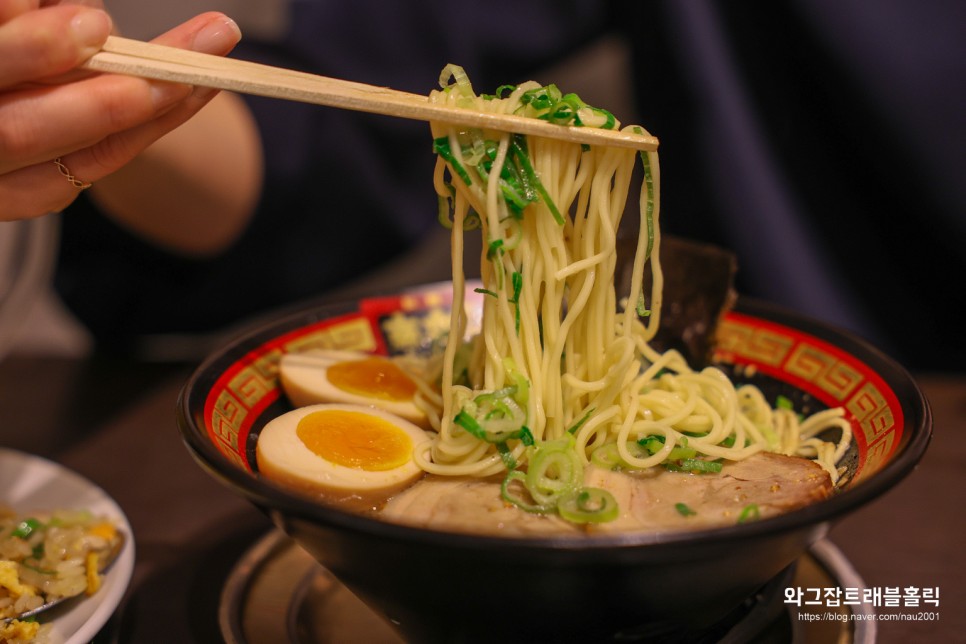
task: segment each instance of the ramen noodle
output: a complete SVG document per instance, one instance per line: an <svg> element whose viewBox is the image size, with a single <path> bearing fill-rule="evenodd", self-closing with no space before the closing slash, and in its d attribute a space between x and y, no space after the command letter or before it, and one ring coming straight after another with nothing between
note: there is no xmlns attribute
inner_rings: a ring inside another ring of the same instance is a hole
<svg viewBox="0 0 966 644"><path fill-rule="evenodd" d="M424 382L420 399L437 432L429 447L415 454L422 469L436 475L485 477L504 473L503 497L521 508L540 513L558 513L577 504L585 509L575 520L603 520L610 503L607 492L582 486L583 468L592 464L636 470L659 467L695 473L720 471L721 460L737 461L765 451L814 459L835 482L841 472L837 465L850 443L851 431L841 409L824 411L803 419L790 407L770 404L755 386L736 386L716 367L694 370L678 351L656 352L649 343L658 328L661 310L662 274L659 258L660 171L658 153L603 147L432 123L438 160L433 182L441 201L441 219L452 228L453 310L446 347L435 380ZM494 95L476 95L462 68L448 66L441 76L441 90L432 92L431 101L477 110L519 114L567 125L620 128L614 116L554 87L531 82L499 88ZM615 289L617 235L638 158L644 167L640 196L641 221L630 292L618 294ZM477 336L465 342L463 234L478 227L483 237L481 271L483 300L482 329ZM839 428L837 440L830 442L817 437L828 429ZM643 277L648 266L653 277L650 292L643 292Z"/></svg>
<svg viewBox="0 0 966 644"><path fill-rule="evenodd" d="M650 525L651 504L634 501L650 494L638 485L689 486L696 480L694 503L705 495L700 486L750 479L768 480L761 502L751 499L743 506L717 502L714 512L687 525L705 525L711 514L735 522L784 511L826 496L843 471L838 464L851 442L851 430L842 409L829 409L804 418L786 401L769 402L756 386L736 386L718 367L692 368L680 352L652 348L661 318L663 278L660 256L660 167L657 153L432 123L433 147L438 156L434 177L442 223L451 228L452 303L448 332L433 356L408 371L416 383L392 393L368 391L362 381L400 382L388 360L321 351L281 358L281 384L296 405L324 403L326 408L304 407L270 423L259 437L258 456L262 472L283 472L327 498L364 497L368 506L372 489L393 490L384 516L448 529L468 522L440 520L440 506L486 508L477 514L537 516L536 532L562 521L565 527ZM493 95L477 95L461 67L445 67L431 102L486 112L505 112L572 126L620 128L615 116L555 87L531 82L499 88ZM401 424L367 432L368 444L343 431L337 440L366 463L355 470L329 458L321 448L296 449L298 435L306 447L326 432L318 421L337 404L369 404L387 409L387 396L413 421L429 431L429 439L404 444L407 456L375 457L372 448L410 430ZM639 229L628 293L618 293L615 284L618 232L639 161L642 167ZM480 331L469 338L463 236L476 228L483 237L480 261L482 311ZM692 517L697 511L682 500L674 506L681 517ZM695 476L691 479L654 476L664 472ZM336 488L332 482L336 473L346 482Z"/></svg>

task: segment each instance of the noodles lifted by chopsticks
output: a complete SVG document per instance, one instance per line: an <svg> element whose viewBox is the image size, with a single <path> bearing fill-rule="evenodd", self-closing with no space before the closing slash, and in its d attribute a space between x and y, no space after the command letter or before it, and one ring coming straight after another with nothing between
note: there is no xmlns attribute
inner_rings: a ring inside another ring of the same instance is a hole
<svg viewBox="0 0 966 644"><path fill-rule="evenodd" d="M582 487L582 471L588 463L635 468L662 466L696 472L719 471L718 459L742 459L763 450L813 457L836 480L838 463L852 437L839 409L802 422L792 410L772 408L755 387L738 388L716 367L694 372L678 352L659 353L649 346L659 324L661 302L659 162L657 152L641 152L644 178L640 192L641 223L629 294L615 291L616 239L638 156L633 150L598 147L492 131L464 130L433 122L434 148L439 156L433 181L441 203L441 220L452 229L453 309L448 339L435 384L423 383L420 400L439 434L416 460L426 471L439 474L487 476L507 472L503 488L506 499L532 512L562 512L578 499L584 521L607 520L610 500ZM441 90L432 92L431 101L484 111L516 113L566 125L617 128L620 124L606 111L586 105L575 95L533 82L499 88L495 95L476 95L462 68L448 65L441 77ZM483 306L481 333L465 341L463 231L479 227L483 237L481 267ZM832 445L813 437L831 425L842 427L841 438ZM643 276L648 262L653 276L651 292L643 292Z"/></svg>

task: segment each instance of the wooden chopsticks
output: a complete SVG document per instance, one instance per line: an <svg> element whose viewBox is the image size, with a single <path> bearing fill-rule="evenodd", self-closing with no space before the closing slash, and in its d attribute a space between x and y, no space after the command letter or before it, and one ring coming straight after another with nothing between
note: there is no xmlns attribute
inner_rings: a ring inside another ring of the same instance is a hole
<svg viewBox="0 0 966 644"><path fill-rule="evenodd" d="M511 115L488 113L431 103L428 97L396 90L321 76L250 62L216 56L112 36L107 41L102 49L83 65L88 69L214 88L236 92L419 120L445 122L466 127L483 128L535 135L594 145L605 145L645 150L656 150L659 142L653 136L628 132L584 127L562 126L535 119Z"/></svg>

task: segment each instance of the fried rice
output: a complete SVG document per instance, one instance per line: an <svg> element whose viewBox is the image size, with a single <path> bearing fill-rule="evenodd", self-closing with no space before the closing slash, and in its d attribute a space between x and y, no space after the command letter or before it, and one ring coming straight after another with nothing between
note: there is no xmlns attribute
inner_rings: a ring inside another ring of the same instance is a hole
<svg viewBox="0 0 966 644"><path fill-rule="evenodd" d="M52 600L96 593L100 586L102 565L118 548L122 538L113 522L84 510L59 510L22 515L0 508L0 644L36 643L43 641L45 628L38 621L10 619Z"/></svg>

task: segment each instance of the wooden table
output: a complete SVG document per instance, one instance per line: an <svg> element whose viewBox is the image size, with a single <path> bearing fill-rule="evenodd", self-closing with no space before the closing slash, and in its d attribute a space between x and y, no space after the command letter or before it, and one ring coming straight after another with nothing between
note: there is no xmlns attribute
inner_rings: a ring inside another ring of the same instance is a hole
<svg viewBox="0 0 966 644"><path fill-rule="evenodd" d="M101 485L125 510L136 534L137 556L132 584L118 612L98 638L97 642L220 642L216 611L225 577L242 553L272 527L263 515L200 469L183 446L175 421L175 401L190 365L12 356L0 363L0 444L52 458ZM966 376L923 375L918 379L931 403L935 418L935 437L919 468L895 489L846 518L832 532L831 537L870 587L924 587L941 589L940 618L934 621L879 621L879 642L966 641L966 550L962 546L966 523L961 497L966 490Z"/></svg>

